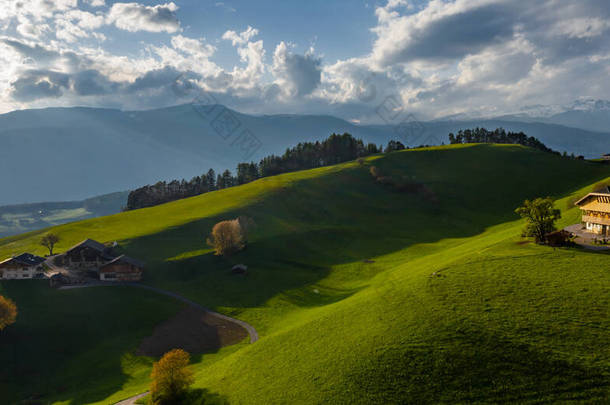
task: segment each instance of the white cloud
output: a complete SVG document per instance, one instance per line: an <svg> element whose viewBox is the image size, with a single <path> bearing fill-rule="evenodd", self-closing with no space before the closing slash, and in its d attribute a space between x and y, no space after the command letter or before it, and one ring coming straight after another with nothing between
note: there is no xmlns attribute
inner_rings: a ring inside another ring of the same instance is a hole
<svg viewBox="0 0 610 405"><path fill-rule="evenodd" d="M141 31L174 33L181 30L180 23L174 12L179 8L172 2L164 4L153 6L148 6L137 3L116 3L112 6L108 15L107 21L113 24L118 28L132 32Z"/></svg>
<svg viewBox="0 0 610 405"><path fill-rule="evenodd" d="M231 41L233 46L243 45L250 41L250 39L258 35L259 31L249 25L246 30L238 34L236 31L231 30L227 31L223 34L222 39Z"/></svg>
<svg viewBox="0 0 610 405"><path fill-rule="evenodd" d="M85 0L85 2L89 4L92 7L101 7L105 6L105 0Z"/></svg>
<svg viewBox="0 0 610 405"><path fill-rule="evenodd" d="M5 7L0 8L0 27L4 36L0 38L0 109L44 105L75 104L127 106L134 108L185 101L171 91L177 76L183 85L210 91L238 108L242 106L269 112L290 108L297 112L339 112L345 117L366 122L383 99L391 94L397 96L408 110L436 115L474 111L509 111L519 105L568 102L579 95L607 98L609 93L610 13L605 0L532 0L525 6L509 0L432 0L424 3L407 0L389 0L375 9L378 24L372 29L373 41L369 52L325 65L312 49L299 54L296 46L280 39L270 49L272 57L268 62L263 41L257 38L259 31L251 26L242 31L227 30L221 38L235 46L236 62L221 67L213 60L225 45L216 38L195 38L184 34L176 14L178 6L166 0L165 4L113 3L96 0L29 0L7 0ZM136 46L139 51L122 54L106 45L117 40L131 41L130 32L156 32L155 43L143 42ZM116 36L115 30L101 31L109 23L126 32ZM227 8L227 4L220 1L211 6ZM227 63L223 48L223 63ZM319 41L325 42L322 32Z"/></svg>

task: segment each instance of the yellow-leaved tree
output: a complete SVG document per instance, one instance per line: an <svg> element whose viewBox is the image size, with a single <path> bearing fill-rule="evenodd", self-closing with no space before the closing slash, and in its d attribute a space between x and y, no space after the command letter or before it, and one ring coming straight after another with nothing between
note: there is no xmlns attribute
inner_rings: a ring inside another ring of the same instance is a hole
<svg viewBox="0 0 610 405"><path fill-rule="evenodd" d="M190 355L185 351L181 349L173 349L165 354L160 360L153 365L153 369L151 375L152 380L151 389L151 400L153 404L159 405L180 404L186 396L189 387L193 382L193 374L189 367Z"/></svg>
<svg viewBox="0 0 610 405"><path fill-rule="evenodd" d="M16 321L17 313L17 307L15 303L11 299L0 296L0 332L6 327L12 324Z"/></svg>

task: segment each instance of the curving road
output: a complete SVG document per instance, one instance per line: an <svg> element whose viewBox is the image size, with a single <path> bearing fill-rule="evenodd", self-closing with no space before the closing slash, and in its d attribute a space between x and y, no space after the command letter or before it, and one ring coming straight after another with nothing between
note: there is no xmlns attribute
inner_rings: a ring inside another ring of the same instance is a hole
<svg viewBox="0 0 610 405"><path fill-rule="evenodd" d="M134 283L121 283L117 285L126 285L134 287L146 289L160 294L168 296L192 306L218 318L237 324L246 329L250 337L250 343L255 343L259 338L258 334L254 327L247 322L230 317L211 310L193 301L173 292L142 284Z"/></svg>

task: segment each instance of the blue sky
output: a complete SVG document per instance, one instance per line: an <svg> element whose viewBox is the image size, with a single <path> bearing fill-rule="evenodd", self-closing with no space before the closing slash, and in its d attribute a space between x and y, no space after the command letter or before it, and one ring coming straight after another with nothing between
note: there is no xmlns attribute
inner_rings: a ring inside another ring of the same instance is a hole
<svg viewBox="0 0 610 405"><path fill-rule="evenodd" d="M0 113L23 108L84 105L128 109L145 109L184 103L204 94L240 111L255 113L331 113L358 122L374 120L376 107L389 95L400 101L400 107L425 118L457 114L490 115L519 112L526 106L566 104L578 98L607 98L610 90L610 11L606 0L533 0L526 2L511 0L477 0L281 1L189 1L27 0L5 0L7 5L0 10L0 62L4 67L0 74Z"/></svg>

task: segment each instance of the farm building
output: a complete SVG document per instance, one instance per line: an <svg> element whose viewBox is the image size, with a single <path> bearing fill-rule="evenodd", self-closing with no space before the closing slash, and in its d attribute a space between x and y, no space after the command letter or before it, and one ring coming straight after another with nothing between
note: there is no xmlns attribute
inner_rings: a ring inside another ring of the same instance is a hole
<svg viewBox="0 0 610 405"><path fill-rule="evenodd" d="M70 268L83 269L97 269L103 264L115 258L115 256L112 252L112 249L99 242L90 239L86 239L70 249L63 255L64 259L64 265Z"/></svg>
<svg viewBox="0 0 610 405"><path fill-rule="evenodd" d="M593 233L605 236L610 236L610 193L600 192L594 192L586 195L575 203L581 210L582 214L582 221L587 231Z"/></svg>
<svg viewBox="0 0 610 405"><path fill-rule="evenodd" d="M44 271L42 264L45 260L44 258L27 253L25 253L18 256L4 260L5 261L0 262L0 279L30 279L42 275Z"/></svg>
<svg viewBox="0 0 610 405"><path fill-rule="evenodd" d="M100 280L109 281L137 281L141 280L144 267L144 264L138 260L124 255L120 256L103 265L99 269Z"/></svg>

